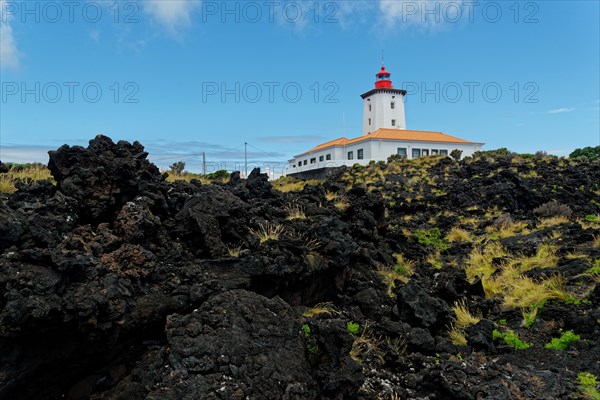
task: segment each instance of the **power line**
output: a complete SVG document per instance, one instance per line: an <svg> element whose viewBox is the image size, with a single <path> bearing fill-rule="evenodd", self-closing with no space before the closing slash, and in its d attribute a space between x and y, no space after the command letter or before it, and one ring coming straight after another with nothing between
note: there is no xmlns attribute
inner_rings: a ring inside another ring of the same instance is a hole
<svg viewBox="0 0 600 400"><path fill-rule="evenodd" d="M161 161L176 159L179 159L193 157L198 156L201 154L199 153L197 154L179 155L171 157L156 159L153 160L154 162Z"/></svg>
<svg viewBox="0 0 600 400"><path fill-rule="evenodd" d="M260 152L265 154L271 157L278 158L279 158L279 156L273 153L270 153L260 149L258 147L254 146L253 145L248 143L249 146L259 151Z"/></svg>

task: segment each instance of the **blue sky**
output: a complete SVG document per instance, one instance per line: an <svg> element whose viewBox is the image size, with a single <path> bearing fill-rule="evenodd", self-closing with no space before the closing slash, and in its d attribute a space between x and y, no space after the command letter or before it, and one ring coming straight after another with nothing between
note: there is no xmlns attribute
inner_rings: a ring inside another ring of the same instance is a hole
<svg viewBox="0 0 600 400"><path fill-rule="evenodd" d="M182 1L178 0L96 1L1 1L1 39L0 158L4 161L47 161L46 151L66 143L84 145L98 133L144 144L155 162L163 167L182 158L191 170L198 170L200 157L189 155L205 152L209 161L243 160L244 141L249 143L249 159L283 161L321 142L342 136L355 137L361 134L362 94L372 88L381 63L381 49L395 87L409 90L405 106L408 129L434 130L486 144L485 149L504 147L520 152L543 150L564 156L577 147L600 144L600 10L598 1L468 1L432 0L422 1L380 0L358 1Z"/></svg>

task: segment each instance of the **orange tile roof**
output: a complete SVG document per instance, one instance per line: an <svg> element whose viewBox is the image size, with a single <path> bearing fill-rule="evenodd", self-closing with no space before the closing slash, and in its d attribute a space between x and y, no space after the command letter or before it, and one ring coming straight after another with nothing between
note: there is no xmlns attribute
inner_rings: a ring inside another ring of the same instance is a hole
<svg viewBox="0 0 600 400"><path fill-rule="evenodd" d="M321 144L302 154L310 153L334 146L345 146L364 141L376 139L381 140L414 141L449 143L478 144L481 143L472 142L452 136L439 132L410 130L381 128L376 131L369 134L352 139L348 139L343 137Z"/></svg>

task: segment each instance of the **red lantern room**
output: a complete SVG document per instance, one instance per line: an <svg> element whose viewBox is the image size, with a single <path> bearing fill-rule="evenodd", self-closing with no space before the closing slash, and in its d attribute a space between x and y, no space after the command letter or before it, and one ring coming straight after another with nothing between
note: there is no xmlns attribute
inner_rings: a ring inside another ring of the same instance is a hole
<svg viewBox="0 0 600 400"><path fill-rule="evenodd" d="M377 81L376 79L375 85L376 89L387 88L393 88L392 83L390 79L390 73L385 70L385 66L382 65L380 72L376 74Z"/></svg>

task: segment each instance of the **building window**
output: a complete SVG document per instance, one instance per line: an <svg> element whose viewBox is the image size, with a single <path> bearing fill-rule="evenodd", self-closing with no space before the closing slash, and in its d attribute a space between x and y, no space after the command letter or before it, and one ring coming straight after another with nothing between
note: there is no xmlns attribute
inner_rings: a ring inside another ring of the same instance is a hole
<svg viewBox="0 0 600 400"><path fill-rule="evenodd" d="M436 149L432 149L431 151L431 155L438 155L439 153L440 152Z"/></svg>
<svg viewBox="0 0 600 400"><path fill-rule="evenodd" d="M396 120L394 119L391 120L391 125L394 126L396 126Z"/></svg>
<svg viewBox="0 0 600 400"><path fill-rule="evenodd" d="M417 158L421 156L421 150L419 149L412 149L412 158Z"/></svg>
<svg viewBox="0 0 600 400"><path fill-rule="evenodd" d="M447 156L448 154L448 150L440 150L439 154L442 155Z"/></svg>
<svg viewBox="0 0 600 400"><path fill-rule="evenodd" d="M347 158L348 160L352 160L353 158L353 151L349 151L347 154Z"/></svg>
<svg viewBox="0 0 600 400"><path fill-rule="evenodd" d="M395 102L391 102L391 109L395 109Z"/></svg>
<svg viewBox="0 0 600 400"><path fill-rule="evenodd" d="M307 160L304 160L303 163L303 165L307 165Z"/></svg>
<svg viewBox="0 0 600 400"><path fill-rule="evenodd" d="M331 160L331 154L327 154L326 156L326 160Z"/></svg>
<svg viewBox="0 0 600 400"><path fill-rule="evenodd" d="M397 154L402 158L406 158L407 156L407 149L405 148L398 148L397 150Z"/></svg>
<svg viewBox="0 0 600 400"><path fill-rule="evenodd" d="M312 164L316 163L316 158L311 158L310 160L310 164Z"/></svg>
<svg viewBox="0 0 600 400"><path fill-rule="evenodd" d="M373 110L372 109L372 107L370 103L369 105L369 111Z"/></svg>
<svg viewBox="0 0 600 400"><path fill-rule="evenodd" d="M369 118L368 121L369 125L371 125L371 118Z"/></svg>
<svg viewBox="0 0 600 400"><path fill-rule="evenodd" d="M364 157L363 149L358 149L357 152L357 159L363 159Z"/></svg>
<svg viewBox="0 0 600 400"><path fill-rule="evenodd" d="M324 160L324 156L319 156L319 162L323 162Z"/></svg>
<svg viewBox="0 0 600 400"><path fill-rule="evenodd" d="M429 156L429 150L427 149L423 149L422 152L422 156Z"/></svg>
<svg viewBox="0 0 600 400"><path fill-rule="evenodd" d="M292 168L296 168L296 165L294 164L293 163Z"/></svg>

